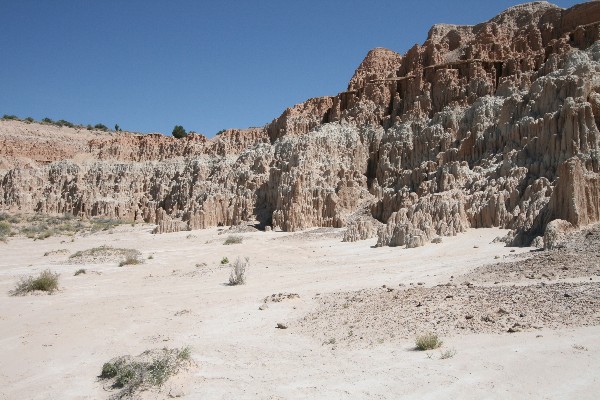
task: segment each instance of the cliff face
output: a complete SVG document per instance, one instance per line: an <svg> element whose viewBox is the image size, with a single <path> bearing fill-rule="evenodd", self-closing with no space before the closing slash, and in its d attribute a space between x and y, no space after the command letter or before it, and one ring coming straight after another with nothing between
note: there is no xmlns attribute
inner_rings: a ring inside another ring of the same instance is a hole
<svg viewBox="0 0 600 400"><path fill-rule="evenodd" d="M70 212L87 216L106 215L158 223L158 233L253 221L291 231L317 226L349 227L344 240L359 240L378 235L378 246L420 246L438 235L453 235L469 228L500 226L514 230L508 241L521 245L542 234L547 223L561 218L576 226L600 221L600 2L585 3L566 10L541 1L510 8L490 21L474 26L437 25L431 28L425 44L413 47L403 56L386 49L372 49L354 74L347 91L332 97L316 98L290 108L264 128L228 131L211 140L196 135L180 140L157 135L92 135L61 128L60 134L72 138L68 144L41 133L44 128L11 121L0 123L4 144L0 156L0 206L11 211ZM35 130L44 150L22 144L26 136L18 130Z"/></svg>

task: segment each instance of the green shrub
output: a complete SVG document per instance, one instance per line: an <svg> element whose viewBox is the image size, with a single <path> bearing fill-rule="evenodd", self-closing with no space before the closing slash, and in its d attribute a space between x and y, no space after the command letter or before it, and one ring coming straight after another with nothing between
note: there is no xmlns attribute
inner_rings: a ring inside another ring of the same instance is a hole
<svg viewBox="0 0 600 400"><path fill-rule="evenodd" d="M108 127L105 125L101 123L97 123L99 124L94 125L94 129L105 131L108 131Z"/></svg>
<svg viewBox="0 0 600 400"><path fill-rule="evenodd" d="M220 263L222 264L220 265L224 265L229 263L229 261L228 257L223 257Z"/></svg>
<svg viewBox="0 0 600 400"><path fill-rule="evenodd" d="M4 114L2 118L2 120L16 120L20 119L15 115L12 115Z"/></svg>
<svg viewBox="0 0 600 400"><path fill-rule="evenodd" d="M56 121L56 125L61 126L66 126L72 128L76 125L72 123L63 119Z"/></svg>
<svg viewBox="0 0 600 400"><path fill-rule="evenodd" d="M34 122L35 120L31 117L26 117L24 120L30 123Z"/></svg>
<svg viewBox="0 0 600 400"><path fill-rule="evenodd" d="M426 334L418 336L415 343L417 349L422 351L434 349L440 347L442 344L442 342L435 333L427 333Z"/></svg>
<svg viewBox="0 0 600 400"><path fill-rule="evenodd" d="M23 277L12 292L11 290L11 295L16 296L26 295L31 292L38 291L44 291L50 294L57 290L58 290L58 280L59 274L51 272L50 270L45 270L36 277L35 278L31 276L24 278Z"/></svg>
<svg viewBox="0 0 600 400"><path fill-rule="evenodd" d="M51 119L47 117L46 117L42 119L42 123L50 124L54 124L54 121Z"/></svg>
<svg viewBox="0 0 600 400"><path fill-rule="evenodd" d="M227 236L229 237L225 240L224 245L240 244L243 240L243 237L238 235L233 235L231 236Z"/></svg>
<svg viewBox="0 0 600 400"><path fill-rule="evenodd" d="M173 130L172 132L172 136L178 139L179 139L183 138L187 136L187 133L185 129L180 125L176 125Z"/></svg>

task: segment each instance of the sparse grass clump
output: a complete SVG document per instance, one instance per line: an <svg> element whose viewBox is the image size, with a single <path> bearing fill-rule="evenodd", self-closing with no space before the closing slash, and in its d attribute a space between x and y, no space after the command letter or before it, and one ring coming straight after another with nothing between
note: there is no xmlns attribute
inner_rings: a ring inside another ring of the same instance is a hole
<svg viewBox="0 0 600 400"><path fill-rule="evenodd" d="M28 276L30 277L22 278L21 280L10 294L14 296L21 296L36 291L44 291L51 294L58 289L58 282L59 274L51 272L50 270L45 270L36 277Z"/></svg>
<svg viewBox="0 0 600 400"><path fill-rule="evenodd" d="M424 351L439 348L442 344L442 342L435 333L426 333L426 334L418 336L415 343L418 350Z"/></svg>
<svg viewBox="0 0 600 400"><path fill-rule="evenodd" d="M456 350L452 348L453 349L448 349L444 351L442 351L440 355L440 359L448 359L454 357L456 354Z"/></svg>
<svg viewBox="0 0 600 400"><path fill-rule="evenodd" d="M243 240L243 237L238 235L231 235L225 240L224 245L240 244Z"/></svg>
<svg viewBox="0 0 600 400"><path fill-rule="evenodd" d="M249 259L247 256L243 262L239 257L238 257L234 263L233 263L229 279L229 285L233 286L245 284L246 280L246 270L249 265Z"/></svg>
<svg viewBox="0 0 600 400"><path fill-rule="evenodd" d="M136 357L126 356L117 357L104 364L99 377L102 380L112 380L112 388L121 389L112 397L117 399L130 398L137 392L150 389L151 387L162 386L167 380L189 364L191 356L191 352L189 347L185 347L181 349L171 349L165 348L158 350L148 350Z"/></svg>
<svg viewBox="0 0 600 400"><path fill-rule="evenodd" d="M77 276L82 274L86 274L86 269L81 268L83 269L78 269L74 274L74 276Z"/></svg>

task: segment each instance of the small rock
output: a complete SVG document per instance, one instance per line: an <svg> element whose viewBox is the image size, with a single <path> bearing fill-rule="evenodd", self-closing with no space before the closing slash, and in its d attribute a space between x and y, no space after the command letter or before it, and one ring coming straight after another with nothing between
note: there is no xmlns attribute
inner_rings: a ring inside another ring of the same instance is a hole
<svg viewBox="0 0 600 400"><path fill-rule="evenodd" d="M570 294L566 293L564 295L565 298L569 298L572 297Z"/></svg>
<svg viewBox="0 0 600 400"><path fill-rule="evenodd" d="M267 303L263 303L260 307L259 305L259 310L266 310L268 308L268 304Z"/></svg>
<svg viewBox="0 0 600 400"><path fill-rule="evenodd" d="M465 319L469 320L473 319L473 315L467 315L466 314Z"/></svg>
<svg viewBox="0 0 600 400"><path fill-rule="evenodd" d="M472 247L476 249L480 247L478 245L474 245L474 246Z"/></svg>
<svg viewBox="0 0 600 400"><path fill-rule="evenodd" d="M424 282L419 282L416 284L420 286L424 285Z"/></svg>
<svg viewBox="0 0 600 400"><path fill-rule="evenodd" d="M289 327L285 324L281 323L277 323L277 324L276 328L279 329L286 329Z"/></svg>

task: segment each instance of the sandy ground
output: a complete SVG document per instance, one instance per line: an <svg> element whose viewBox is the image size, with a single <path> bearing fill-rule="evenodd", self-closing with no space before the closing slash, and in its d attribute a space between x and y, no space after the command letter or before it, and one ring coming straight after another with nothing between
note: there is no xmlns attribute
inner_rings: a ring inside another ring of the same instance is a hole
<svg viewBox="0 0 600 400"><path fill-rule="evenodd" d="M190 346L196 367L183 378L150 398L165 398L170 395L190 399L314 399L481 398L596 399L600 385L600 327L594 324L599 317L595 295L600 276L564 278L560 284L584 285L592 291L583 316L590 326L529 325L517 333L446 330L442 349L425 352L415 351L412 331L399 331L398 335L375 335L380 326L363 326L362 335L373 335L373 340L343 341L343 313L326 313L322 299L357 290L387 297L390 293L382 285L406 295L402 290L437 290L438 286L480 273L482 265L515 259L532 249L512 249L491 241L506 232L498 229L479 229L417 249L373 248L376 239L355 243L341 243L341 231L325 230L295 234L276 232L243 233L244 243L225 246L218 229L158 235L150 234L152 226L119 226L113 233L104 232L84 237L52 237L42 241L14 237L0 247L0 399L107 399L111 394L97 378L103 363L119 355L136 355L150 348ZM140 250L146 262L140 265L118 267L118 261L81 264L68 259L70 254L102 245ZM53 295L44 294L13 297L8 294L20 278L49 268L60 273L61 290ZM238 256L251 258L245 286L227 286L230 268L219 263L226 255L232 261ZM454 357L440 360L441 351L456 350ZM313 329L307 329L307 315L315 318ZM74 272L84 266L88 273L73 277ZM339 338L335 343L324 342L323 337ZM323 324L322 317L331 318L332 324ZM265 310L258 308L270 297ZM278 322L289 329L276 329Z"/></svg>

